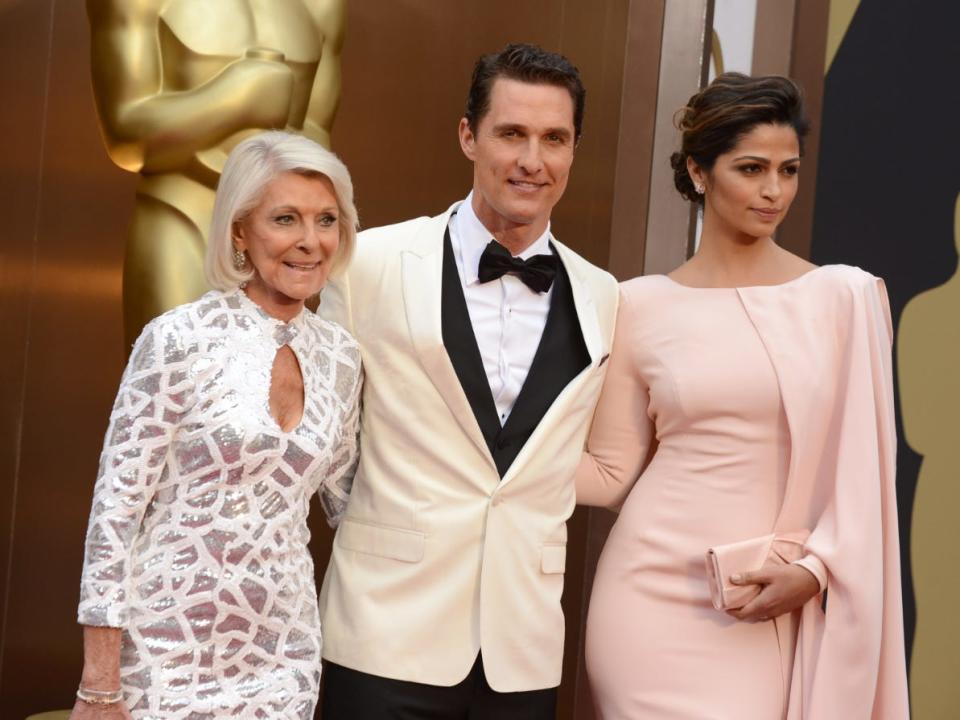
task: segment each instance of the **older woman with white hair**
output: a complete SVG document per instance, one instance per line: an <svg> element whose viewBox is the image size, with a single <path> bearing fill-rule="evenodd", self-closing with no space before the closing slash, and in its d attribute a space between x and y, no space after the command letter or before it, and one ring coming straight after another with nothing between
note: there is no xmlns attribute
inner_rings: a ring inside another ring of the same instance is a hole
<svg viewBox="0 0 960 720"><path fill-rule="evenodd" d="M150 321L132 350L107 429L87 537L78 618L84 629L84 670L72 719L130 718L168 720L223 717L312 719L319 686L321 633L307 519L311 495L317 492L329 522L336 525L348 499L356 458L361 367L358 345L342 328L305 310L304 301L321 290L329 274L348 261L355 239L357 220L349 171L335 155L302 136L270 131L241 142L226 161L216 198L205 267L214 292Z"/></svg>

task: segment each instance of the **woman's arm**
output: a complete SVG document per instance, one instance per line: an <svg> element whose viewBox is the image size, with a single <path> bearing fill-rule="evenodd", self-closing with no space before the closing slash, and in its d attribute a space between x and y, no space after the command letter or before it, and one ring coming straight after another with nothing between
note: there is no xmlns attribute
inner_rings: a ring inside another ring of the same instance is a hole
<svg viewBox="0 0 960 720"><path fill-rule="evenodd" d="M638 319L628 293L621 290L619 309L607 373L588 439L587 448L582 457L575 476L577 503L581 504L617 508L621 505L653 453L655 446L653 421L648 417L649 390L640 375L635 355L634 333Z"/></svg>
<svg viewBox="0 0 960 720"><path fill-rule="evenodd" d="M338 351L338 362L333 364L339 367L355 367L354 383L345 401L347 406L342 418L342 427L340 441L334 451L326 474L320 484L318 494L330 527L336 527L345 512L359 460L360 407L363 378L359 349L352 341L349 346Z"/></svg>
<svg viewBox="0 0 960 720"><path fill-rule="evenodd" d="M832 475L831 497L805 544L805 556L786 565L770 565L732 580L737 585L763 585L761 593L743 608L729 613L742 620L764 620L795 610L828 588L830 581L829 564L841 565L835 559L849 554L858 569L876 561L878 543L858 552L844 549L852 545L869 543L869 518L883 507L883 494L893 495L894 433L891 353L893 332L888 299L883 281L870 275L852 295L857 299L851 307L850 329L846 336L853 380L846 380L847 389L840 407L842 422L837 422L837 428L848 428L841 445L851 465L838 462ZM841 520L841 505L846 508ZM896 509L894 500L888 506ZM866 487L860 483L867 478ZM839 589L844 595L850 591Z"/></svg>
<svg viewBox="0 0 960 720"><path fill-rule="evenodd" d="M174 323L160 318L148 324L135 344L121 382L104 442L86 539L85 555L81 578L81 598L78 610L78 622L84 626L84 651L83 688L97 691L111 691L120 688L119 662L121 630L127 623L132 548L140 532L143 516L156 491L156 484L166 465L167 451L192 394L189 367L191 358ZM78 701L75 718L129 717L122 714L104 715L110 707L115 713L117 706L90 705Z"/></svg>
<svg viewBox="0 0 960 720"><path fill-rule="evenodd" d="M79 624L100 627L125 627L127 620L131 551L141 529L142 518L156 490L156 484L166 465L167 452L181 418L191 401L190 354L183 349L186 344L175 321L162 316L148 324L134 346L114 404L102 451L86 539L85 556L81 579L81 600L78 613Z"/></svg>
<svg viewBox="0 0 960 720"><path fill-rule="evenodd" d="M120 673L119 669L121 636L121 632L118 628L95 627L84 627L84 666L80 686L86 690L110 692L120 689ZM69 720L130 720L131 716L125 703L121 701L107 705L91 704L78 699L75 704Z"/></svg>
<svg viewBox="0 0 960 720"><path fill-rule="evenodd" d="M117 628L84 626L83 631L84 653L84 666L81 681L82 686L91 690L110 691L120 689L120 674L119 667L121 640L121 630Z"/></svg>

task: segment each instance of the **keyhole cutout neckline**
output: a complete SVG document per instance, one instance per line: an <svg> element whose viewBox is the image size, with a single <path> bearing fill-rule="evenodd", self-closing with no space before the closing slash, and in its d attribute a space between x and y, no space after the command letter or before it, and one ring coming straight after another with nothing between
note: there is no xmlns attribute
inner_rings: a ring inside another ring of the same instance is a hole
<svg viewBox="0 0 960 720"><path fill-rule="evenodd" d="M236 291L241 303L249 306L267 327L261 326L264 332L276 343L277 349L271 368L266 410L268 416L280 431L287 434L296 431L302 423L305 411L305 386L300 359L292 344L301 332L304 321L305 308L287 322L271 315L254 300L249 297L241 285ZM278 362L281 370L287 376L278 378Z"/></svg>
<svg viewBox="0 0 960 720"><path fill-rule="evenodd" d="M302 370L296 353L289 344L284 344L277 350L271 370L271 378L268 397L268 409L271 417L281 431L289 433L297 429L302 422L305 408L305 390Z"/></svg>

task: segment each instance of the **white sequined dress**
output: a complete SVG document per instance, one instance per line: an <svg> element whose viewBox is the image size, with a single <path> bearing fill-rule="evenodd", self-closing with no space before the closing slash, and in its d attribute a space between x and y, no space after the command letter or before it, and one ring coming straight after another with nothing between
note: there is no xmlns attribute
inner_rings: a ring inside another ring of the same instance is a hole
<svg viewBox="0 0 960 720"><path fill-rule="evenodd" d="M78 618L81 625L122 627L121 676L126 700L136 720L204 720L223 717L312 719L318 693L321 633L307 519L311 496L317 491L331 524L337 522L348 498L356 463L361 368L358 346L344 329L305 310L287 324L270 317L241 291L212 293L152 320L135 345L112 412L100 464L86 544ZM269 411L269 390L276 351L285 344L294 351L303 375L305 407L300 424L288 433L279 427Z"/></svg>

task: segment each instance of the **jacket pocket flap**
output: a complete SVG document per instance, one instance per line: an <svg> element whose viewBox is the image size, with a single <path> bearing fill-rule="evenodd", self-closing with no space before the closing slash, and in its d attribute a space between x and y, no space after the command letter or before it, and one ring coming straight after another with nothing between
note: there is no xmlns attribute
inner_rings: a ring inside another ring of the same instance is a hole
<svg viewBox="0 0 960 720"><path fill-rule="evenodd" d="M566 544L549 544L542 547L541 562L541 571L545 574L557 574L565 572Z"/></svg>
<svg viewBox="0 0 960 720"><path fill-rule="evenodd" d="M425 535L419 532L364 523L344 518L336 536L337 545L344 549L407 562L418 562L423 559L425 548Z"/></svg>

